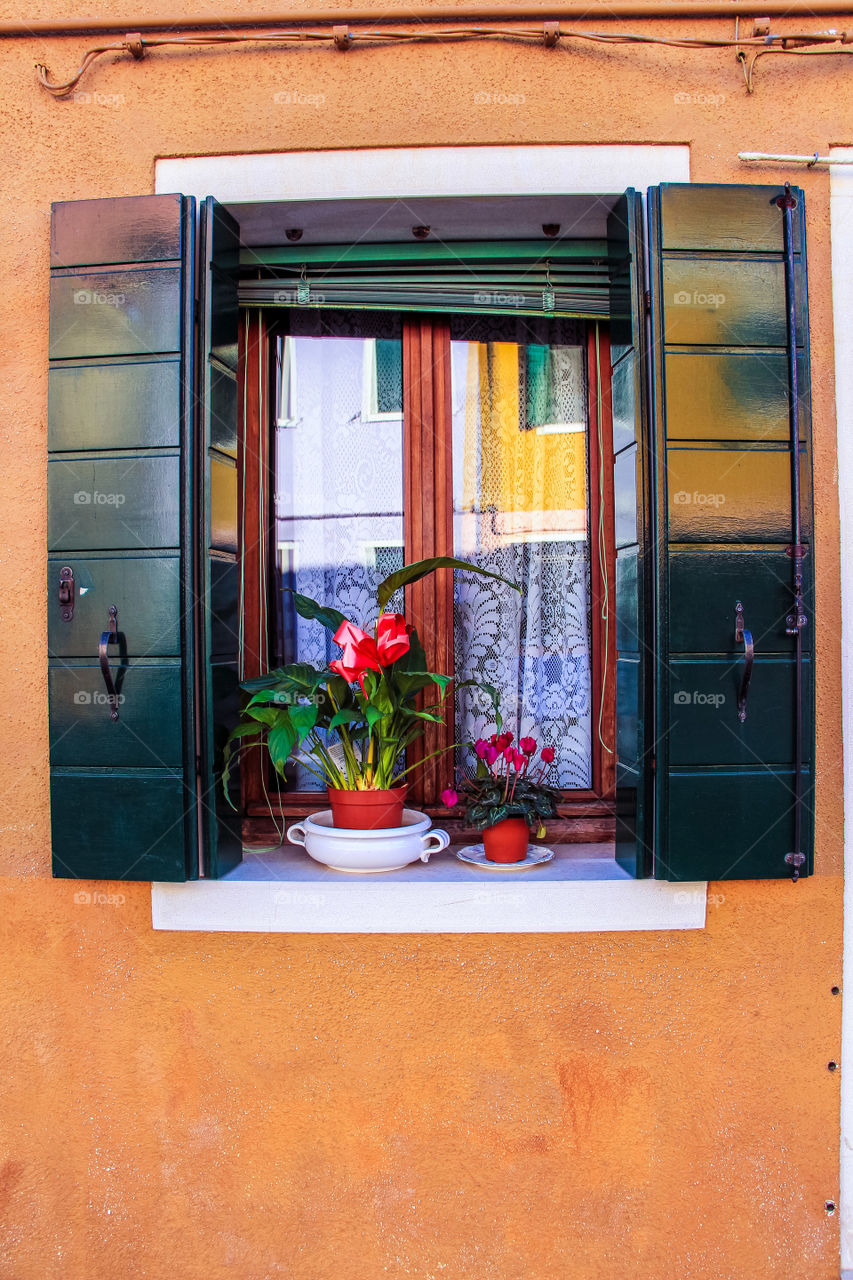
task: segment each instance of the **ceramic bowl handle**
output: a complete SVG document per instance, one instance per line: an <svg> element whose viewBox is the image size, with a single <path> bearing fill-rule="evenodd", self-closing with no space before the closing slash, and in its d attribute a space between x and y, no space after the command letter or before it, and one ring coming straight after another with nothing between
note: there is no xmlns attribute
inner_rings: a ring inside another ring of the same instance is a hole
<svg viewBox="0 0 853 1280"><path fill-rule="evenodd" d="M450 837L447 832L442 829L434 829L422 837L423 850L420 856L421 861L427 863L431 854L442 851L447 848L450 843ZM433 847L429 847L432 840L437 842Z"/></svg>
<svg viewBox="0 0 853 1280"><path fill-rule="evenodd" d="M305 826L301 823L296 823L291 825L287 832L287 838L290 843L304 847L306 840ZM297 837L301 835L301 839Z"/></svg>

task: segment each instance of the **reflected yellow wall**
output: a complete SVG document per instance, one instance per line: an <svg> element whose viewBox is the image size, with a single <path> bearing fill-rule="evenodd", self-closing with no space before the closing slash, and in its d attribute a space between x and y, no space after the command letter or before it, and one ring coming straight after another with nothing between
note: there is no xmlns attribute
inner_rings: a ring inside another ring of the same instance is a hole
<svg viewBox="0 0 853 1280"><path fill-rule="evenodd" d="M587 511L585 437L582 433L544 434L520 429L520 407L519 346L514 342L470 344L471 355L476 361L479 385L479 429L470 396L466 400L466 457L469 437L479 435L482 460L480 506L494 505L499 512L530 512ZM475 497L466 493L466 504Z"/></svg>

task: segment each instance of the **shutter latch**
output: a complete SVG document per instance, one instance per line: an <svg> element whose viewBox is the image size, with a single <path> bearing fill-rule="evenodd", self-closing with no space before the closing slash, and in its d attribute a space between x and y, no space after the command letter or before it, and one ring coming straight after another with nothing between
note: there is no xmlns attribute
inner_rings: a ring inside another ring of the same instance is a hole
<svg viewBox="0 0 853 1280"><path fill-rule="evenodd" d="M119 701L119 694L110 669L108 647L112 643L118 645L121 653L122 640L117 629L117 606L111 605L109 609L108 631L102 632L99 645L99 663L106 687L108 704L110 708L110 719L116 723L119 719L118 705Z"/></svg>
<svg viewBox="0 0 853 1280"><path fill-rule="evenodd" d="M60 569L58 595L62 621L69 621L73 619L75 595L75 583L73 569L69 566L64 566Z"/></svg>
<svg viewBox="0 0 853 1280"><path fill-rule="evenodd" d="M743 643L745 663L737 699L737 708L738 718L741 723L745 723L747 712L747 699L754 660L754 645L751 631L745 626L743 605L741 601L736 601L735 638L736 643Z"/></svg>

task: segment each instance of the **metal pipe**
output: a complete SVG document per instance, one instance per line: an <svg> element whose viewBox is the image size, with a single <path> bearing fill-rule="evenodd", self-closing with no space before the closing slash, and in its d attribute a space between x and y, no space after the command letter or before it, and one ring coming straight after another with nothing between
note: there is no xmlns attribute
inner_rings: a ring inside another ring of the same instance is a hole
<svg viewBox="0 0 853 1280"><path fill-rule="evenodd" d="M738 152L738 159L747 163L768 163L803 164L810 168L834 165L853 165L853 158L842 158L824 157L815 152L811 155L791 154L779 154L756 152Z"/></svg>
<svg viewBox="0 0 853 1280"><path fill-rule="evenodd" d="M388 10L352 7L306 9L279 14L249 15L244 12L203 17L172 14L159 17L139 16L125 20L111 18L33 19L26 21L0 20L0 38L25 38L110 33L239 30L330 24L347 26L384 23L409 25L433 22L552 21L564 19L606 21L623 18L666 20L776 16L783 17L808 17L853 14L853 3L836 0L669 0L665 3L645 0L613 0L609 4L569 0L550 6L534 0L520 0L516 3L496 3L488 6L433 4L417 4Z"/></svg>

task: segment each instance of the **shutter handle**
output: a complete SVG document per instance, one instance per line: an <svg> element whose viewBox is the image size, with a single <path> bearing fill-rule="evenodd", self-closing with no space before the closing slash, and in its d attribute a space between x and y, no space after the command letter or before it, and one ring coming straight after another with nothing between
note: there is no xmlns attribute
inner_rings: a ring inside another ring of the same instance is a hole
<svg viewBox="0 0 853 1280"><path fill-rule="evenodd" d="M117 608L114 604L109 609L109 629L101 633L99 648L99 661L107 692L110 709L110 719L115 722L119 720L118 703L118 695L110 669L108 647L111 643L119 644L119 638L117 630Z"/></svg>
<svg viewBox="0 0 853 1280"><path fill-rule="evenodd" d="M754 659L754 646L752 634L744 625L743 604L738 600L736 604L735 633L735 642L744 644L744 668L737 700L738 719L743 724L746 719L746 706Z"/></svg>

